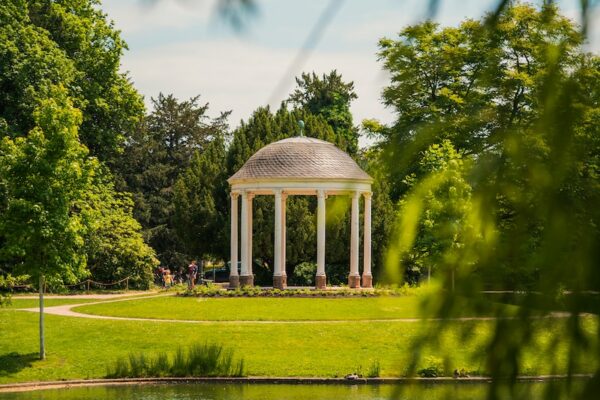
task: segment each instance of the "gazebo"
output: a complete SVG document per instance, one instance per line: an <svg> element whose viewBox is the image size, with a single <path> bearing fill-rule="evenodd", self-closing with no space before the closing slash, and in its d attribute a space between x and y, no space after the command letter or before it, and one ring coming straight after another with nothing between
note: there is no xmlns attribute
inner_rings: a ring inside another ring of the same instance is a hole
<svg viewBox="0 0 600 400"><path fill-rule="evenodd" d="M350 259L348 282L350 288L361 288L361 277L359 273L359 198L364 196L364 239L362 287L372 288L371 259L371 188L372 178L358 166L352 158L333 144L322 140L301 136L297 136L274 142L262 148L251 157L228 181L231 187L231 255L230 288L254 284L252 265L252 207L254 195L275 195L274 268L273 287L283 289L288 285L285 268L286 256L286 196L299 195L318 196L317 222L317 256L316 287L323 290L326 286L325 257L326 197L331 196L350 196L352 200ZM241 196L241 271L238 277L238 200Z"/></svg>

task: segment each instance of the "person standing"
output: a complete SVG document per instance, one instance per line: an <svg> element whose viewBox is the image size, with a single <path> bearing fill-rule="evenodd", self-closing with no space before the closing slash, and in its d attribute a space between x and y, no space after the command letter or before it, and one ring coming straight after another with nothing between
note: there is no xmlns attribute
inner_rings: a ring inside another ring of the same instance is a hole
<svg viewBox="0 0 600 400"><path fill-rule="evenodd" d="M192 260L191 264L188 267L188 276L189 282L188 287L190 290L194 289L195 285L196 275L197 277L198 267L196 261L197 260Z"/></svg>

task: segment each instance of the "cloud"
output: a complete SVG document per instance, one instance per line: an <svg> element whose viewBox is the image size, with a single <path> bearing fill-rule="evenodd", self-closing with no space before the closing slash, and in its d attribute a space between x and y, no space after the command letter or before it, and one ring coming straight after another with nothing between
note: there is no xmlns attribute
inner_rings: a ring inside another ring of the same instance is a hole
<svg viewBox="0 0 600 400"><path fill-rule="evenodd" d="M141 34L155 30L168 29L174 29L181 30L207 23L213 17L216 0L193 1L194 0L158 1L123 0L119 1L105 1L102 6L103 10L122 32L127 35L134 34Z"/></svg>
<svg viewBox="0 0 600 400"><path fill-rule="evenodd" d="M182 100L201 93L201 101L210 102L211 114L216 115L219 111L232 110L231 124L236 127L240 119L247 119L256 108L266 103L296 54L296 49L272 49L253 42L236 39L224 39L215 41L192 41L171 45L166 45L128 52L123 60L123 69L129 71L135 85L146 97L146 101L149 106L149 96L156 97L159 92L171 93ZM316 52L310 56L302 70L326 73L336 68L347 81L354 81L358 97L352 108L357 124L364 118L375 117L389 123L392 119L391 113L379 101L380 92L388 79L381 70L373 54L349 52ZM289 84L285 97L295 87L294 76L288 76ZM272 107L279 107L280 98Z"/></svg>

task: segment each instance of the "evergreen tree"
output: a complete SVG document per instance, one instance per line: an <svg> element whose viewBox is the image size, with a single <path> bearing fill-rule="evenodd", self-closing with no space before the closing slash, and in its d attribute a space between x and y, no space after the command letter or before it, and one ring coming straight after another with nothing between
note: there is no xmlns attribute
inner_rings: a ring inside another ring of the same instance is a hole
<svg viewBox="0 0 600 400"><path fill-rule="evenodd" d="M208 104L198 105L199 96L180 102L173 96L160 94L157 99L152 99L155 108L128 140L123 155L117 163L121 189L131 192L135 201L134 214L143 227L146 240L155 249L162 264L173 267L186 265L188 254L185 248L194 248L181 240L175 229L175 214L176 204L174 198L175 182L190 166L195 154L203 154L208 144L215 140L224 140L228 113L222 113L217 119L211 119L207 116Z"/></svg>
<svg viewBox="0 0 600 400"><path fill-rule="evenodd" d="M351 102L357 98L353 82L346 83L342 80L342 76L334 70L328 74L324 74L320 77L314 73L302 73L301 77L296 79L297 87L288 100L296 107L304 110L314 115L322 116L333 129L336 138L334 142L343 150L354 156L358 151L358 144L359 130L354 126L350 106Z"/></svg>
<svg viewBox="0 0 600 400"><path fill-rule="evenodd" d="M204 258L229 259L229 204L228 197L225 143L223 137L216 137L208 144L202 153L197 151L190 165L183 174L179 176L174 188L174 227L179 239L184 245L185 253L191 257L200 256Z"/></svg>

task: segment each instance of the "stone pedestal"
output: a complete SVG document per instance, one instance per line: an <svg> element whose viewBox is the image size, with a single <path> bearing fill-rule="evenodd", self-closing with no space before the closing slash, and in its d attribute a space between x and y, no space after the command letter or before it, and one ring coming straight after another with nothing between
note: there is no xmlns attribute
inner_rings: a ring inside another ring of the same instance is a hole
<svg viewBox="0 0 600 400"><path fill-rule="evenodd" d="M358 275L349 275L348 280L348 284L350 288L360 288L360 276Z"/></svg>
<svg viewBox="0 0 600 400"><path fill-rule="evenodd" d="M243 275L239 277L240 286L254 286L254 282L253 284L254 279L253 275Z"/></svg>
<svg viewBox="0 0 600 400"><path fill-rule="evenodd" d="M235 275L237 276L230 276L229 279L229 287L230 289L234 289L239 288L240 284L239 276Z"/></svg>
<svg viewBox="0 0 600 400"><path fill-rule="evenodd" d="M326 287L326 275L316 275L316 289L325 289Z"/></svg>
<svg viewBox="0 0 600 400"><path fill-rule="evenodd" d="M365 288L371 288L373 287L372 282L372 275L367 275L363 274L362 279L362 287Z"/></svg>
<svg viewBox="0 0 600 400"><path fill-rule="evenodd" d="M286 288L287 286L287 282L286 276L273 276L273 288L282 290Z"/></svg>

